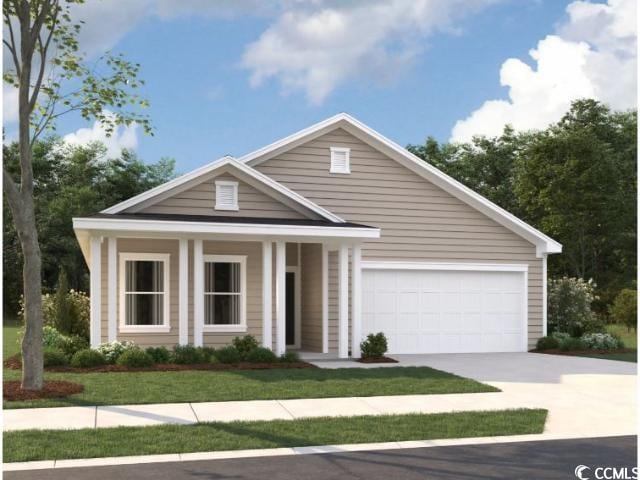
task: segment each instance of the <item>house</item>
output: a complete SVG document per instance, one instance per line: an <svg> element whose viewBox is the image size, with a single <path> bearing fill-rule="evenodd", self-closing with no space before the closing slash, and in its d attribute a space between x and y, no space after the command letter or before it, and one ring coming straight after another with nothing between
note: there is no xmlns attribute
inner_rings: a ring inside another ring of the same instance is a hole
<svg viewBox="0 0 640 480"><path fill-rule="evenodd" d="M546 255L562 252L560 244L415 156L344 112L237 159L227 156L91 216L73 219L75 232L90 270L91 310L91 345L114 340L130 340L144 346L187 344L221 347L238 335L250 334L280 355L288 348L358 357L360 341L370 332L384 331L389 340L390 353L497 352L526 351L546 332Z"/></svg>

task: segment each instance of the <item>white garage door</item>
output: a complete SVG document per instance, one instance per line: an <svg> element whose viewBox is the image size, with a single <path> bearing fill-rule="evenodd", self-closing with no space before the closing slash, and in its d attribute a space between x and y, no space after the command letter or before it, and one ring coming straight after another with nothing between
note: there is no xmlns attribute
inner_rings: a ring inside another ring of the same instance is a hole
<svg viewBox="0 0 640 480"><path fill-rule="evenodd" d="M526 313L524 272L500 271L417 270L364 269L363 277L362 334L383 331L389 340L389 353L451 353L474 352L509 352L526 350Z"/></svg>

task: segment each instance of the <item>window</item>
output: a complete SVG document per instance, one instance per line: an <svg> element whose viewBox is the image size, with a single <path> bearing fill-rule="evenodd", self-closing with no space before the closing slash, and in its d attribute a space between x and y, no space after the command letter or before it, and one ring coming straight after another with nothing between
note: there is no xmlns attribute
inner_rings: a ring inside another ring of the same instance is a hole
<svg viewBox="0 0 640 480"><path fill-rule="evenodd" d="M238 183L231 181L215 181L216 191L216 201L215 210L238 210Z"/></svg>
<svg viewBox="0 0 640 480"><path fill-rule="evenodd" d="M330 173L341 173L346 174L350 173L350 148L334 147L330 147L331 156Z"/></svg>
<svg viewBox="0 0 640 480"><path fill-rule="evenodd" d="M165 254L130 253L120 253L120 330L124 332L157 331L169 331L169 255Z"/></svg>
<svg viewBox="0 0 640 480"><path fill-rule="evenodd" d="M240 331L246 329L245 312L246 259L246 257L241 256L204 255L204 330Z"/></svg>

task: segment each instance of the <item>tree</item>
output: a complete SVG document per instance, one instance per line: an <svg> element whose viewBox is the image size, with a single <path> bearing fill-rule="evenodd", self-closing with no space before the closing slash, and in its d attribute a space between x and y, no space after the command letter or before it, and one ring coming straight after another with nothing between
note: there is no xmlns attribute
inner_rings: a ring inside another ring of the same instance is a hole
<svg viewBox="0 0 640 480"><path fill-rule="evenodd" d="M4 0L3 7L4 32L3 45L13 64L3 75L4 81L18 89L18 130L19 176L12 176L3 169L3 186L22 252L25 313L25 333L22 345L22 389L41 390L43 383L41 278L41 254L36 225L34 199L33 144L45 130L54 128L56 118L70 112L77 112L85 119L99 119L108 135L120 124L140 123L146 132L151 133L151 125L147 116L137 113L134 107L144 107L148 103L130 92L143 84L138 79L139 65L127 61L121 56L106 54L93 65L86 65L76 40L82 24L71 21L70 5L82 3L82 0ZM112 115L104 109L108 106L116 108ZM98 65L106 67L106 73L99 72Z"/></svg>

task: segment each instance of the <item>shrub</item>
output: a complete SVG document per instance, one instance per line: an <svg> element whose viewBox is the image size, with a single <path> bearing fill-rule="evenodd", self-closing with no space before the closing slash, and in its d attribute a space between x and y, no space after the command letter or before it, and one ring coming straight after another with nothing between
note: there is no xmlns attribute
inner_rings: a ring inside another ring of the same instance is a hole
<svg viewBox="0 0 640 480"><path fill-rule="evenodd" d="M262 347L257 347L252 350L247 354L246 359L248 362L255 363L272 363L277 361L277 356L270 349Z"/></svg>
<svg viewBox="0 0 640 480"><path fill-rule="evenodd" d="M42 294L42 306L44 325L56 328L61 334L72 335L79 335L87 340L89 339L90 309L90 298L83 292L76 291L72 289L68 291L63 300L61 291L55 295L47 294ZM24 300L21 296L19 303L18 317L24 322ZM64 312L64 318L60 319L59 312ZM59 306L60 301L64 303L64 306Z"/></svg>
<svg viewBox="0 0 640 480"><path fill-rule="evenodd" d="M151 357L154 363L169 363L171 356L171 354L168 349L164 346L158 347L148 347L145 352Z"/></svg>
<svg viewBox="0 0 640 480"><path fill-rule="evenodd" d="M68 358L63 351L53 348L45 348L43 352L44 365L45 367L54 366L62 366L68 364Z"/></svg>
<svg viewBox="0 0 640 480"><path fill-rule="evenodd" d="M590 349L607 350L611 350L624 347L622 343L619 339L612 335L607 333L593 333L584 335L581 339L584 347Z"/></svg>
<svg viewBox="0 0 640 480"><path fill-rule="evenodd" d="M148 367L153 365L154 361L151 355L145 351L137 347L135 348L130 348L126 350L119 356L116 364L129 367Z"/></svg>
<svg viewBox="0 0 640 480"><path fill-rule="evenodd" d="M248 354L253 350L259 347L257 340L251 335L246 335L242 337L235 337L232 341L233 346L237 349L243 359L247 358Z"/></svg>
<svg viewBox="0 0 640 480"><path fill-rule="evenodd" d="M100 351L92 349L85 349L79 351L75 353L71 359L70 366L83 368L88 367L93 367L103 365L107 362L105 357Z"/></svg>
<svg viewBox="0 0 640 480"><path fill-rule="evenodd" d="M54 327L47 325L43 326L43 346L53 348L59 348L64 341L66 337L61 333ZM24 332L22 332L22 336L24 336Z"/></svg>
<svg viewBox="0 0 640 480"><path fill-rule="evenodd" d="M204 357L202 350L191 345L176 345L173 350L172 359L173 363L180 364L194 364L203 363Z"/></svg>
<svg viewBox="0 0 640 480"><path fill-rule="evenodd" d="M558 279L550 279L548 283L548 321L550 332L565 332L575 336L581 336L584 331L586 325L593 321L593 314L591 310L591 305L595 298L594 291L595 285L591 280L585 281L579 278L562 277Z"/></svg>
<svg viewBox="0 0 640 480"><path fill-rule="evenodd" d="M77 351L82 350L89 348L89 342L85 338L78 335L74 335L70 337L63 337L58 345L58 346L68 357L72 357Z"/></svg>
<svg viewBox="0 0 640 480"><path fill-rule="evenodd" d="M203 357L203 361L209 363L216 363L217 361L216 357L215 356L215 348L211 347L201 347L202 357Z"/></svg>
<svg viewBox="0 0 640 480"><path fill-rule="evenodd" d="M566 340L572 337L567 333L561 332L555 332L550 335L558 341L558 343L561 343Z"/></svg>
<svg viewBox="0 0 640 480"><path fill-rule="evenodd" d="M632 289L622 289L615 298L609 310L611 316L614 322L625 325L629 329L637 330L637 291Z"/></svg>
<svg viewBox="0 0 640 480"><path fill-rule="evenodd" d="M122 342L118 341L111 342L103 343L98 346L96 350L103 354L107 362L112 364L116 363L119 357L126 351L134 348L138 348L135 343L126 341Z"/></svg>
<svg viewBox="0 0 640 480"><path fill-rule="evenodd" d="M362 354L363 358L374 357L379 357L383 356L386 352L388 347L387 342L386 336L381 332L375 334L368 334L366 340L360 343L360 347Z"/></svg>
<svg viewBox="0 0 640 480"><path fill-rule="evenodd" d="M562 351L573 351L584 350L585 346L580 338L569 337L559 343L559 349Z"/></svg>
<svg viewBox="0 0 640 480"><path fill-rule="evenodd" d="M286 363L296 363L301 361L298 353L294 351L288 351L286 352L280 356L280 361Z"/></svg>
<svg viewBox="0 0 640 480"><path fill-rule="evenodd" d="M230 345L221 348L215 351L215 356L219 362L227 364L236 363L240 362L242 358L241 357L240 353L236 347L232 345Z"/></svg>
<svg viewBox="0 0 640 480"><path fill-rule="evenodd" d="M559 342L555 337L551 336L546 336L538 339L536 346L536 350L544 350L557 349L559 346Z"/></svg>

